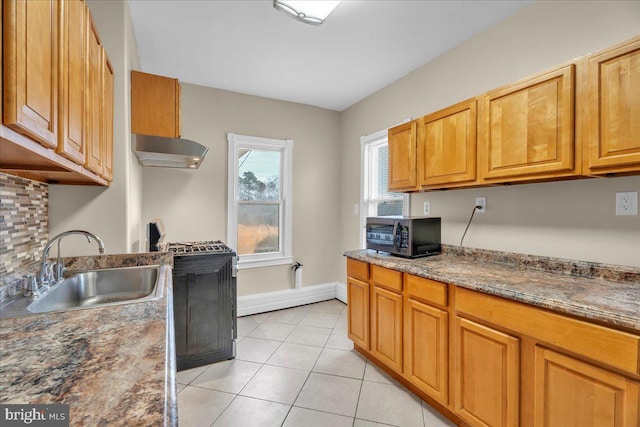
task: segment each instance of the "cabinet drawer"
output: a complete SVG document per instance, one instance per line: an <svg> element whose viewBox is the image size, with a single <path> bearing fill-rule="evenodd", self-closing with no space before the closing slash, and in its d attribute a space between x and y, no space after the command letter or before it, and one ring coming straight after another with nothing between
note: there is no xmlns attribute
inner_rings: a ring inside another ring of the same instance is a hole
<svg viewBox="0 0 640 427"><path fill-rule="evenodd" d="M369 264L365 262L359 261L349 258L347 258L347 276L355 278L366 281L370 280L369 279Z"/></svg>
<svg viewBox="0 0 640 427"><path fill-rule="evenodd" d="M447 285L448 284L412 275L407 275L406 290L409 297L446 307L448 303L447 292Z"/></svg>
<svg viewBox="0 0 640 427"><path fill-rule="evenodd" d="M535 307L465 289L456 288L455 306L458 313L465 313L543 342L549 343L585 357L636 375L640 373L639 363L640 355L640 336L635 335L553 313Z"/></svg>
<svg viewBox="0 0 640 427"><path fill-rule="evenodd" d="M371 271L372 279L375 284L383 287L397 292L402 292L402 272L381 267L373 265Z"/></svg>

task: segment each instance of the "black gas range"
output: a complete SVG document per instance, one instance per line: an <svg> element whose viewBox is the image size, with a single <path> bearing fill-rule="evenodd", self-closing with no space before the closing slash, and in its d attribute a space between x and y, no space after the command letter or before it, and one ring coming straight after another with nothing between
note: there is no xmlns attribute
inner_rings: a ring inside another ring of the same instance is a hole
<svg viewBox="0 0 640 427"><path fill-rule="evenodd" d="M174 253L173 284L173 296L176 361L178 371L220 361L234 358L237 335L237 286L236 282L237 262L236 253L220 241L207 241L163 243L164 231L162 225L149 224L150 250L155 246L160 250ZM152 242L154 228L161 236L158 240Z"/></svg>

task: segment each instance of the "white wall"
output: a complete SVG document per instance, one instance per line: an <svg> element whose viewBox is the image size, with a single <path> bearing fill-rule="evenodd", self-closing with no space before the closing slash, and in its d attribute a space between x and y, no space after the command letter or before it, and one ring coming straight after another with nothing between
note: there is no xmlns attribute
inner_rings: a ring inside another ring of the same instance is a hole
<svg viewBox="0 0 640 427"><path fill-rule="evenodd" d="M304 264L303 285L312 285L335 281L338 276L340 257L337 237L339 228L340 154L339 112L289 102L279 101L182 83L182 137L196 141L208 147L210 151L198 170L192 170L144 167L142 173L142 215L144 224L157 216L162 218L167 232L167 241L199 240L218 239L226 242L227 186L227 132L279 139L293 138L293 257ZM294 288L293 274L288 265L274 267L240 270L238 288L239 295Z"/></svg>
<svg viewBox="0 0 640 427"><path fill-rule="evenodd" d="M137 48L131 27L127 3L120 1L105 1L89 0L88 3L98 30L102 43L105 47L114 70L114 179L109 188L86 186L49 185L49 237L70 229L83 229L93 232L102 238L105 244L107 253L125 253L137 250L141 232L140 221L140 168L133 156L131 148L130 119L130 83L129 70L132 65L137 67ZM94 243L89 245L84 238L72 236L65 239L62 252L64 256L91 254L97 253Z"/></svg>
<svg viewBox="0 0 640 427"><path fill-rule="evenodd" d="M358 249L359 217L353 214L353 205L359 202L360 162L360 137L390 126L408 117L416 118L580 56L609 46L640 34L640 2L587 1L539 1L528 6L516 14L344 111L342 115L341 217L342 231L341 250ZM624 217L614 216L615 191L640 191L640 177L622 178L596 179L414 194L411 198L413 215L420 215L425 199L431 202L432 215L443 217L443 243L458 245L477 196L487 196L488 213L476 215L465 240L465 246L626 265L640 266L640 217ZM341 277L345 274L344 260L341 264Z"/></svg>

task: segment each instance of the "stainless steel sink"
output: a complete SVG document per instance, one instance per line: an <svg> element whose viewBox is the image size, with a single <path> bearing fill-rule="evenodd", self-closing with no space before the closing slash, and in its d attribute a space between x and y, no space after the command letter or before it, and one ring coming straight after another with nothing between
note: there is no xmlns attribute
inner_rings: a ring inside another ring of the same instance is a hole
<svg viewBox="0 0 640 427"><path fill-rule="evenodd" d="M12 317L18 315L91 308L154 300L161 297L163 290L159 283L162 273L163 266L137 266L131 267L86 271L76 273L53 286L46 293L35 300L20 298L5 307L0 308L0 317Z"/></svg>

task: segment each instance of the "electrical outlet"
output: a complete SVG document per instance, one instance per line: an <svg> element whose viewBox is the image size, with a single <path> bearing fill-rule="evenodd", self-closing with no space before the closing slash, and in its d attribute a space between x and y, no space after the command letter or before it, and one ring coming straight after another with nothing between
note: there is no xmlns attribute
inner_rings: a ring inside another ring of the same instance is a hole
<svg viewBox="0 0 640 427"><path fill-rule="evenodd" d="M638 192L617 192L616 195L616 216L629 215L634 216L638 215Z"/></svg>
<svg viewBox="0 0 640 427"><path fill-rule="evenodd" d="M481 208L477 209L476 212L483 213L487 212L486 211L487 206L486 203L486 197L476 197L475 200L475 206L481 206Z"/></svg>
<svg viewBox="0 0 640 427"><path fill-rule="evenodd" d="M424 215L429 216L431 215L430 207L430 203L429 201L425 201L423 207L423 211Z"/></svg>

